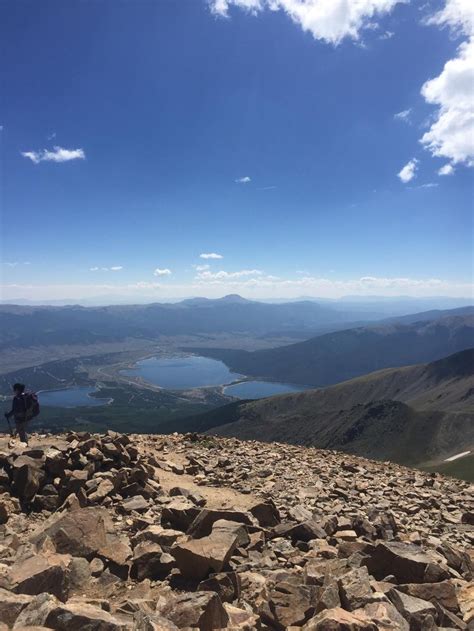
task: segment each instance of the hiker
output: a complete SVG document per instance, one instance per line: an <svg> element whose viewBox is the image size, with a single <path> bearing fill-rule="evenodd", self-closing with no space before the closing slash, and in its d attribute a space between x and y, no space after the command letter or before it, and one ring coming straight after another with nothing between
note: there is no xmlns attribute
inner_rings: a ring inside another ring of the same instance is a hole
<svg viewBox="0 0 474 631"><path fill-rule="evenodd" d="M28 438L26 430L28 423L31 419L39 414L39 406L38 399L35 393L29 392L25 392L25 385L20 383L14 383L13 388L14 396L12 402L12 409L4 415L8 421L13 416L15 421L16 429L21 441L28 444Z"/></svg>

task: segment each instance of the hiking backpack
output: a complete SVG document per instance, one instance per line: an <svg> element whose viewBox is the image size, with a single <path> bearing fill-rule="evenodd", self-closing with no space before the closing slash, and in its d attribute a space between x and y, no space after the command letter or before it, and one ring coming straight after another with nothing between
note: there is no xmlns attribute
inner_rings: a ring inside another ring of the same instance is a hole
<svg viewBox="0 0 474 631"><path fill-rule="evenodd" d="M30 420L40 414L40 407L38 397L36 393L32 392L26 392L24 396L25 408L25 420Z"/></svg>

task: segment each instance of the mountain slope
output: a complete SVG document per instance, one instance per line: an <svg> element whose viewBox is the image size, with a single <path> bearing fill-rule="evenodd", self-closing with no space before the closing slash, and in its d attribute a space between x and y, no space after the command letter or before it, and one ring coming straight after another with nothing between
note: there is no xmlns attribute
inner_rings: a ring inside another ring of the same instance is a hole
<svg viewBox="0 0 474 631"><path fill-rule="evenodd" d="M433 320L412 322L408 324L392 323L362 327L329 333L298 343L272 349L250 352L221 349L200 349L200 353L223 360L233 371L270 380L310 385L321 387L344 381L380 369L433 361L448 355L474 346L474 308L469 313L461 315L450 315Z"/></svg>
<svg viewBox="0 0 474 631"><path fill-rule="evenodd" d="M2 525L0 611L1 629L67 631L169 631L176 630L279 631L286 629L309 631L444 629L467 629L474 617L470 602L474 569L469 553L473 538L471 490L466 482L410 469L391 463L382 463L330 451L192 435L125 435L110 431L105 434L80 433L32 435L30 446L10 444L10 437L0 434L1 514Z"/></svg>
<svg viewBox="0 0 474 631"><path fill-rule="evenodd" d="M335 449L379 459L389 459L406 464L420 464L433 461L439 461L448 456L474 447L474 349L469 349L433 363L380 371L327 388L272 397L256 401L236 403L223 409L220 423L218 410L214 410L207 426L208 433L269 441L277 441ZM205 427L205 414L194 420L195 428L201 430ZM185 429L194 429L188 424Z"/></svg>

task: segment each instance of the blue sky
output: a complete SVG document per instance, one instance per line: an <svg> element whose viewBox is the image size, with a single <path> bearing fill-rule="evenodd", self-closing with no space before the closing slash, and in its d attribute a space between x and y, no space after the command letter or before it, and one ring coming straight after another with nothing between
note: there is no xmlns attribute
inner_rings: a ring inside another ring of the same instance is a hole
<svg viewBox="0 0 474 631"><path fill-rule="evenodd" d="M136 300L158 300L195 295L220 296L234 291L250 297L338 296L348 294L469 296L472 292L474 117L472 110L474 68L473 9L470 1L410 2L363 0L345 6L344 0L170 0L6 1L0 5L0 26L4 52L0 72L3 93L0 105L2 240L2 292L4 299L77 299L108 295Z"/></svg>

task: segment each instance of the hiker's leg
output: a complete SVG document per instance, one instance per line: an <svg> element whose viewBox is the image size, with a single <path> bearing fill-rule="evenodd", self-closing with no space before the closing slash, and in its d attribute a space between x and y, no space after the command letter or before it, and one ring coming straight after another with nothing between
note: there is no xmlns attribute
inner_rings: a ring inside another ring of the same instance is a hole
<svg viewBox="0 0 474 631"><path fill-rule="evenodd" d="M26 422L18 421L17 420L16 425L16 426L19 437L22 442L26 443L28 442L28 438L26 430L27 424Z"/></svg>

